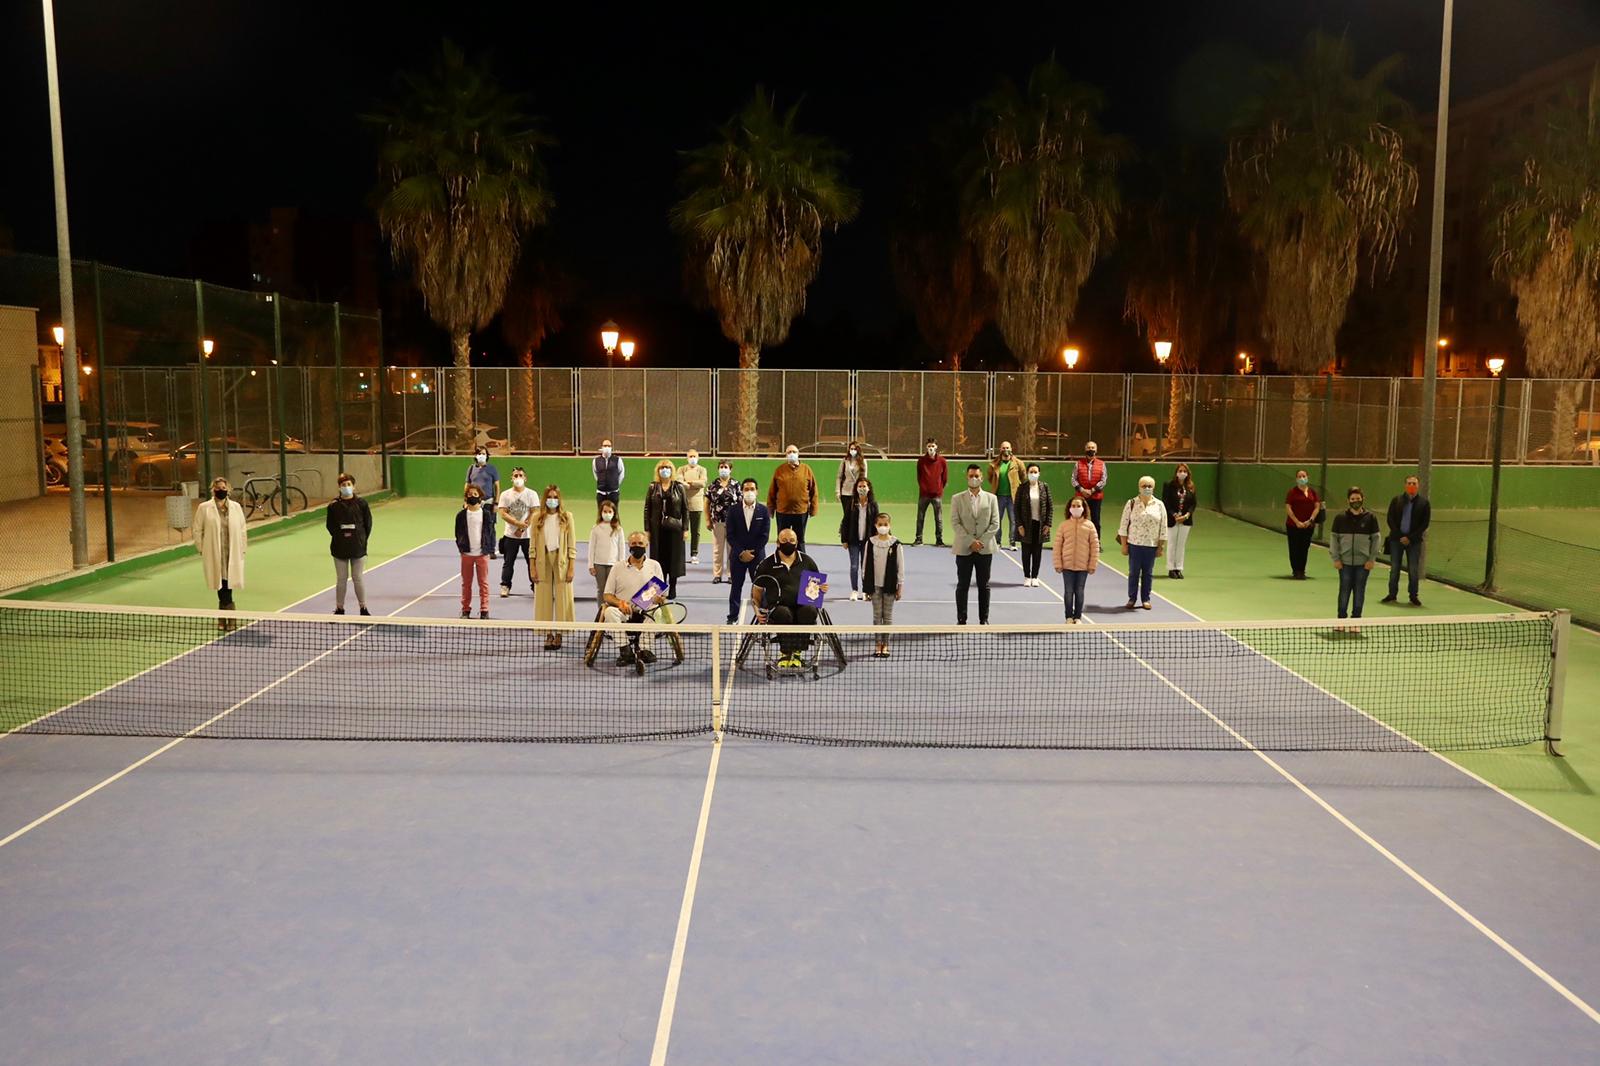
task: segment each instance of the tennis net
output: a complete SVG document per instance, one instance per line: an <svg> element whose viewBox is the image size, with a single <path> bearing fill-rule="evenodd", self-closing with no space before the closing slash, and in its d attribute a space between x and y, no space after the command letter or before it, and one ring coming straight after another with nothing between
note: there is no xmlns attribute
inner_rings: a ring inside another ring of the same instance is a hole
<svg viewBox="0 0 1600 1066"><path fill-rule="evenodd" d="M642 627L131 609L8 601L0 604L0 653L6 663L0 732L224 738L459 741L605 741L723 735L845 745L1134 749L1457 750L1516 746L1558 738L1565 615L1542 613L1363 621L1357 633L1332 622L1202 623L967 627ZM544 647L553 632L562 647Z"/></svg>

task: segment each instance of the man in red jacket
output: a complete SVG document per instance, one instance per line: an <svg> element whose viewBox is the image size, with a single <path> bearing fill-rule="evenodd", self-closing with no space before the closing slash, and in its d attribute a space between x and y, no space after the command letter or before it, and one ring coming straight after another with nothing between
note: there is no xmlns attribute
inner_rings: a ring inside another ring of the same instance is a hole
<svg viewBox="0 0 1600 1066"><path fill-rule="evenodd" d="M1075 491L1088 499L1091 520L1098 534L1101 527L1101 512L1107 475L1105 462L1099 459L1097 444L1091 440L1086 443L1084 457L1076 461L1072 478L1072 484Z"/></svg>
<svg viewBox="0 0 1600 1066"><path fill-rule="evenodd" d="M919 458L917 468L919 499L914 545L922 545L924 521L928 506L932 506L935 520L936 546L945 547L942 537L942 496L948 481L947 460L939 453L935 438L929 437L925 443L925 453Z"/></svg>

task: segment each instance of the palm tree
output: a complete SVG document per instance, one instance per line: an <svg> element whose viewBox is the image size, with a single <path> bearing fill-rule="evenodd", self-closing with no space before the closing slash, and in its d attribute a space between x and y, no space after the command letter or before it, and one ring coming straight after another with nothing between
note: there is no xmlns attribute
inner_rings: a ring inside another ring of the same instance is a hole
<svg viewBox="0 0 1600 1066"><path fill-rule="evenodd" d="M692 287L717 312L724 335L738 345L740 367L735 448L746 453L757 450L759 361L762 347L783 342L794 319L804 310L806 290L820 266L822 234L856 217L860 196L842 177L843 153L826 140L797 130L797 105L779 115L773 99L758 87L753 99L721 128L715 141L686 153L681 182L685 194L671 212L673 226L685 240L686 272Z"/></svg>
<svg viewBox="0 0 1600 1066"><path fill-rule="evenodd" d="M1123 252L1128 268L1123 315L1151 339L1166 339L1174 343L1168 368L1171 372L1166 450L1176 450L1184 439L1185 376L1198 370L1204 353L1221 348L1236 314L1238 294L1246 287L1243 251L1229 217L1216 160L1196 150L1185 149L1176 160L1159 164L1162 183L1159 192L1139 200L1128 214L1139 221L1128 232Z"/></svg>
<svg viewBox="0 0 1600 1066"><path fill-rule="evenodd" d="M1572 379L1591 376L1600 366L1600 65L1595 66L1585 100L1571 90L1510 149L1491 188L1489 235L1494 273L1508 283L1517 299L1517 316L1524 335L1529 373L1534 376ZM1580 386L1576 384L1557 387L1550 440L1554 454L1563 455L1574 435Z"/></svg>
<svg viewBox="0 0 1600 1066"><path fill-rule="evenodd" d="M524 99L503 89L481 63L469 63L459 48L447 41L431 71L402 74L395 99L386 111L366 118L384 132L379 154L378 219L396 260L409 265L431 317L450 333L454 356L453 411L463 447L473 443L470 332L486 327L500 308L525 235L545 220L552 205L539 152L551 142L524 111Z"/></svg>
<svg viewBox="0 0 1600 1066"><path fill-rule="evenodd" d="M562 328L561 307L570 298L571 287L569 278L544 255L525 254L509 282L500 319L501 337L516 355L519 367L524 371L513 379L511 393L514 426L520 433L507 436L524 450L540 450L542 429L538 419L537 373L534 369L534 354L550 334Z"/></svg>
<svg viewBox="0 0 1600 1066"><path fill-rule="evenodd" d="M916 160L907 160L889 240L891 266L898 291L911 308L922 340L935 352L949 359L954 377L954 447L964 452L967 442L961 371L963 359L975 336L993 314L994 291L979 262L977 250L960 224L960 187L954 179L958 154L947 137L938 137L931 153L920 151Z"/></svg>
<svg viewBox="0 0 1600 1066"><path fill-rule="evenodd" d="M1098 117L1105 104L1098 91L1072 81L1054 59L1034 67L1024 89L1006 81L978 107L979 144L967 168L965 226L979 253L980 262L996 293L996 321L1024 372L1018 447L1032 452L1037 428L1036 406L1037 366L1065 346L1081 286L1099 257L1114 241L1120 201L1116 172L1123 150L1121 143L1101 130Z"/></svg>
<svg viewBox="0 0 1600 1066"><path fill-rule="evenodd" d="M1362 266L1375 277L1392 268L1402 227L1417 197L1418 173L1406 153L1409 109L1388 87L1401 61L1393 55L1357 76L1349 41L1314 32L1299 62L1260 68L1260 89L1240 110L1225 169L1226 187L1242 236L1260 258L1264 271L1263 333L1275 364L1298 374L1313 374L1333 364L1336 354L1336 336ZM1306 383L1298 382L1292 436L1301 451L1306 447L1309 394L1301 395Z"/></svg>

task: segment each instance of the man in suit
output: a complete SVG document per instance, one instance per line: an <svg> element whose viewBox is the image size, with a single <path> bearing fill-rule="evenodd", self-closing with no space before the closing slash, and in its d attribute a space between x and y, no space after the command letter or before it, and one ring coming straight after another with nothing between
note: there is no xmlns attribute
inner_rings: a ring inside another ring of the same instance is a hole
<svg viewBox="0 0 1600 1066"><path fill-rule="evenodd" d="M1391 567L1389 577L1388 593L1381 602L1387 604L1397 602L1402 559L1408 571L1409 602L1413 606L1421 606L1419 595L1419 573L1423 543L1431 518L1431 504L1421 493L1419 479L1414 475L1406 478L1404 491L1391 500L1387 511L1388 547Z"/></svg>
<svg viewBox="0 0 1600 1066"><path fill-rule="evenodd" d="M996 496L983 488L982 470L976 463L967 467L967 490L957 494L952 501L952 546L956 556L958 580L956 593L957 625L967 625L970 582L976 573L978 588L979 624L988 624L990 597L989 582L997 535L1000 527L999 504Z"/></svg>
<svg viewBox="0 0 1600 1066"><path fill-rule="evenodd" d="M741 496L739 502L725 511L728 572L731 585L727 623L737 623L742 606L741 593L747 575L753 580L756 568L763 560L770 535L770 516L767 507L758 501L758 484L754 478L746 478L741 484Z"/></svg>

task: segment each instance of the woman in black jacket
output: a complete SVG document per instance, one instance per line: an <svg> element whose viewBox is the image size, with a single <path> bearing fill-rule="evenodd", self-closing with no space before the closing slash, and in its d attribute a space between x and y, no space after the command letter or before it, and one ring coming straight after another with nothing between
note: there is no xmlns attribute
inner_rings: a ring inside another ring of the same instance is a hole
<svg viewBox="0 0 1600 1066"><path fill-rule="evenodd" d="M870 480L863 474L856 479L849 497L840 497L844 510L839 535L841 544L847 548L849 559L851 592L849 597L850 601L867 600L867 595L861 591L859 583L863 556L870 540L876 534L876 522L879 510Z"/></svg>
<svg viewBox="0 0 1600 1066"><path fill-rule="evenodd" d="M1180 462L1176 467L1172 479L1163 486L1162 498L1167 513L1169 578L1182 579L1187 538L1192 527L1192 517L1197 504L1196 490L1187 464Z"/></svg>
<svg viewBox="0 0 1600 1066"><path fill-rule="evenodd" d="M335 585L336 605L334 614L345 614L346 582L352 578L361 616L369 615L364 592L364 565L372 523L369 504L355 493L355 480L348 472L338 475L338 495L327 507L326 527L331 537L330 552L335 562L336 578Z"/></svg>
<svg viewBox="0 0 1600 1066"><path fill-rule="evenodd" d="M663 459L656 465L656 475L648 489L645 502L645 531L650 539L650 557L658 562L668 583L668 599L676 599L676 580L685 574L685 551L684 534L688 520L687 494L683 484L674 480L675 467L671 461Z"/></svg>
<svg viewBox="0 0 1600 1066"><path fill-rule="evenodd" d="M1039 463L1029 463L1026 467L1026 476L1019 484L1013 500L1013 527L1019 534L1025 586L1038 586L1043 546L1053 539L1053 508L1050 490L1042 478Z"/></svg>

